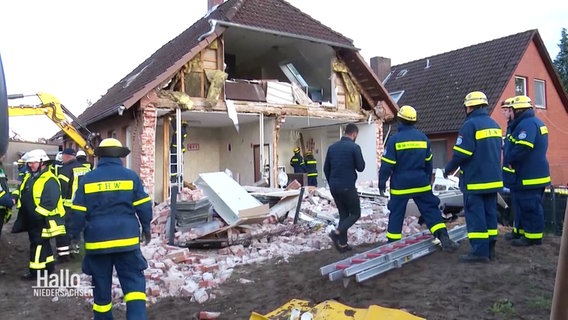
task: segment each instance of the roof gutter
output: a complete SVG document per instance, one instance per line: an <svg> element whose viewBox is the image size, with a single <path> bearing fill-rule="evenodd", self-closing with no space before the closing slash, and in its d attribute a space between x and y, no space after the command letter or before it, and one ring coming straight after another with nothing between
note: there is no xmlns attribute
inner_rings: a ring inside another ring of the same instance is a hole
<svg viewBox="0 0 568 320"><path fill-rule="evenodd" d="M291 33L279 31L263 28L245 25L214 19L210 19L209 21L212 26L213 31L216 25L221 25L227 27L234 27L252 31L254 31L288 37L318 43L329 45L329 46L342 48L359 51L360 49L353 46L343 44L335 42L320 39L308 36L299 35Z"/></svg>

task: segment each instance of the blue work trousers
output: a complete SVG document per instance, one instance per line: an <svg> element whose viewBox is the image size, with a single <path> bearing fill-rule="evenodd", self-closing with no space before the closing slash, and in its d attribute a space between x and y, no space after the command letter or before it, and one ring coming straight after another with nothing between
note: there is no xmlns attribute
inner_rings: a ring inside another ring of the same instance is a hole
<svg viewBox="0 0 568 320"><path fill-rule="evenodd" d="M471 247L471 254L477 256L490 257L490 242L496 241L498 235L497 226L497 193L492 193L482 194L465 192L463 195L465 216L467 227L468 237Z"/></svg>
<svg viewBox="0 0 568 320"><path fill-rule="evenodd" d="M523 234L527 239L534 240L542 239L544 230L544 211L542 203L543 198L544 188L536 188L538 189L516 190L513 199L513 206L516 207L515 216L518 212L519 220L519 224L522 228Z"/></svg>
<svg viewBox="0 0 568 320"><path fill-rule="evenodd" d="M431 191L422 193L404 196L392 195L388 203L388 208L390 212L387 232L387 237L389 241L394 241L402 239L402 229L407 206L409 200L413 199L425 223L429 229L443 222L439 206L440 202L439 198L435 196Z"/></svg>

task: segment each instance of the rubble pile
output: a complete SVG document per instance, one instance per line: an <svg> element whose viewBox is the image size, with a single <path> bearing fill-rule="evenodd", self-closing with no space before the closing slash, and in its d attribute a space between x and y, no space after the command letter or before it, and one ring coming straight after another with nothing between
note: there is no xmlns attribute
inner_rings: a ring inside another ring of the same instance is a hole
<svg viewBox="0 0 568 320"><path fill-rule="evenodd" d="M189 227L175 226L174 245L168 245L168 236L170 208L169 202L164 202L155 206L151 223L152 239L148 245L142 245L142 252L148 263L148 267L144 272L147 282L147 300L149 304L155 303L159 298L174 296L187 297L191 301L202 303L215 297L213 290L229 278L236 267L276 259L287 261L289 257L305 252L332 248L332 244L327 234L332 230L338 221L338 212L328 188L310 188L305 190L296 224L294 222L299 193L290 195L289 191L274 203L265 219L245 225L228 225L215 212L214 208L210 207L211 217L208 221ZM388 220L387 199L370 196L361 196L361 217L349 232L349 243L354 246L386 242L386 231ZM226 245L218 249L189 249L187 244L195 240L204 241L217 238L220 234L226 236ZM198 188L183 188L180 192L178 201L201 201L206 195ZM417 217L411 216L405 219L403 233L412 234L422 230ZM112 294L115 304L124 306L122 292L118 278L114 274ZM259 192L264 196L271 197L275 194ZM243 283L250 283L248 279L239 279Z"/></svg>

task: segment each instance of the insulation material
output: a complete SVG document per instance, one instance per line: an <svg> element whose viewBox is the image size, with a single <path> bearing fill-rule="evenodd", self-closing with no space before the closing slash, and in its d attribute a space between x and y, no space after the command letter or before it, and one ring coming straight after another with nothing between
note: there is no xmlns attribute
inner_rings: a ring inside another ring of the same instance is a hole
<svg viewBox="0 0 568 320"><path fill-rule="evenodd" d="M361 97L357 88L357 87L351 78L349 74L348 69L343 62L339 61L340 60L335 60L332 67L333 71L338 72L341 76L346 92L346 104L347 108L354 111L359 111L361 104Z"/></svg>
<svg viewBox="0 0 568 320"><path fill-rule="evenodd" d="M202 74L202 64L200 55L197 55L185 65L185 80L184 78L185 86L185 93L192 97L201 97L202 83L201 84Z"/></svg>
<svg viewBox="0 0 568 320"><path fill-rule="evenodd" d="M210 106L215 106L217 103L218 98L219 100L225 81L229 75L223 71L219 70L205 70L206 77L210 84L207 94L206 101Z"/></svg>

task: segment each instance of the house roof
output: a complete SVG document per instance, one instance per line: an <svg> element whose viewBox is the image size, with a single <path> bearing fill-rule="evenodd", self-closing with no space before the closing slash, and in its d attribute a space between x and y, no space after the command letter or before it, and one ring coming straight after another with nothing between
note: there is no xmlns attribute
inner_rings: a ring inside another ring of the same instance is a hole
<svg viewBox="0 0 568 320"><path fill-rule="evenodd" d="M163 46L121 80L110 88L105 95L82 113L78 118L85 126L116 114L120 105L130 108L142 97L155 87L168 79L185 63L190 60L213 40L221 34L226 27L241 26L268 32L274 32L313 41L318 41L332 46L355 51L352 40L329 28L319 22L283 0L228 0L196 22L186 30ZM375 101L386 100L391 108L396 108L389 96L376 77L370 72L367 76L373 78L383 90L380 98ZM224 28L212 28L211 22ZM351 64L359 65L365 61L358 61ZM295 23L289 23L292 18Z"/></svg>
<svg viewBox="0 0 568 320"><path fill-rule="evenodd" d="M403 90L401 98L397 101L398 105L412 105L417 110L418 116L417 127L427 134L458 132L465 115L463 108L463 100L467 93L478 90L484 92L489 100L491 112L497 103L514 72L531 42L534 41L545 64L555 83L557 90L562 88L538 31L534 29L456 50L394 66L383 83L387 90L391 93ZM565 106L568 106L568 101L563 94Z"/></svg>

